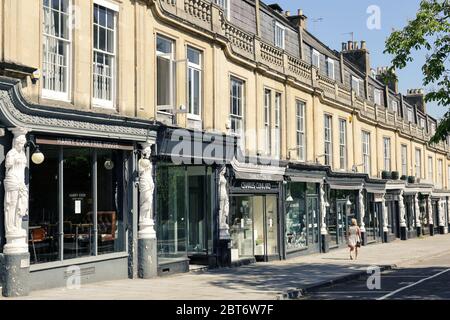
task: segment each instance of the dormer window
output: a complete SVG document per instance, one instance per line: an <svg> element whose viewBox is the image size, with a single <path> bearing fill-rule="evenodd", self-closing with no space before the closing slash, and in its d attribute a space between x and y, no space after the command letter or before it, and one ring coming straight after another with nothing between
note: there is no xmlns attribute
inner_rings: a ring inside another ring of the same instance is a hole
<svg viewBox="0 0 450 320"><path fill-rule="evenodd" d="M230 0L215 0L215 3L223 9L225 16L229 21L230 17Z"/></svg>
<svg viewBox="0 0 450 320"><path fill-rule="evenodd" d="M327 76L332 79L335 80L335 64L333 59L329 58L327 58Z"/></svg>
<svg viewBox="0 0 450 320"><path fill-rule="evenodd" d="M320 54L317 50L313 49L312 48L311 60L312 58L311 64L314 66L318 69L320 69Z"/></svg>
<svg viewBox="0 0 450 320"><path fill-rule="evenodd" d="M407 108L407 118L408 122L414 123L414 119L413 112L412 108Z"/></svg>
<svg viewBox="0 0 450 320"><path fill-rule="evenodd" d="M374 103L381 106L381 98L382 94L381 90L375 89L374 90Z"/></svg>
<svg viewBox="0 0 450 320"><path fill-rule="evenodd" d="M284 50L285 48L285 27L279 23L277 21L275 24L274 31L275 37L274 42L277 47Z"/></svg>
<svg viewBox="0 0 450 320"><path fill-rule="evenodd" d="M351 86L352 90L359 96L360 90L360 82L361 80L353 76L352 76L351 80L352 78Z"/></svg>

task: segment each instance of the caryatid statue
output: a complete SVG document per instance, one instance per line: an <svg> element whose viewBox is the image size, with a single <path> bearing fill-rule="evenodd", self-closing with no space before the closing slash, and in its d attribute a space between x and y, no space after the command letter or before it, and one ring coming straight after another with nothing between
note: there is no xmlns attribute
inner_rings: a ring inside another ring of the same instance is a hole
<svg viewBox="0 0 450 320"><path fill-rule="evenodd" d="M362 187L359 191L359 201L360 219L360 230L363 232L365 232L365 225L364 220L365 216L365 212L364 197L363 189Z"/></svg>
<svg viewBox="0 0 450 320"><path fill-rule="evenodd" d="M22 218L28 214L28 208L29 194L28 189L25 183L25 171L28 162L24 148L26 143L26 130L22 129L13 129L14 136L12 149L7 153L5 163L6 172L4 181L5 195L4 203L5 225L5 232L7 243L4 248L4 253L15 253L28 252L28 247L26 241L27 233L22 227Z"/></svg>
<svg viewBox="0 0 450 320"><path fill-rule="evenodd" d="M433 216L433 212L431 196L430 194L428 197L427 204L428 202L428 224L433 225L434 225Z"/></svg>
<svg viewBox="0 0 450 320"><path fill-rule="evenodd" d="M389 231L388 226L388 210L386 205L386 201L385 196L386 196L384 193L382 200L382 204L383 222L383 232L387 232Z"/></svg>
<svg viewBox="0 0 450 320"><path fill-rule="evenodd" d="M225 239L225 240L230 238L228 221L229 209L228 183L228 182L225 176L226 170L225 166L221 171L219 175L219 208L220 230L220 239Z"/></svg>
<svg viewBox="0 0 450 320"><path fill-rule="evenodd" d="M438 203L439 207L439 226L441 227L445 227L445 215L444 208L445 210L444 200L440 199Z"/></svg>
<svg viewBox="0 0 450 320"><path fill-rule="evenodd" d="M321 215L321 234L324 235L328 234L327 229L327 227L325 221L327 210L328 203L327 203L325 195L324 184L321 184L320 189L320 195Z"/></svg>
<svg viewBox="0 0 450 320"><path fill-rule="evenodd" d="M140 207L139 224L140 228L139 233L140 238L156 238L156 233L154 229L153 204L154 192L153 165L150 159L151 151L151 144L147 143L143 144L142 157L139 162L139 190L140 194L139 209Z"/></svg>
<svg viewBox="0 0 450 320"><path fill-rule="evenodd" d="M421 222L421 215L419 201L419 195L418 192L415 196L415 205L416 223L416 227L421 227L422 223Z"/></svg>
<svg viewBox="0 0 450 320"><path fill-rule="evenodd" d="M406 220L406 211L404 202L404 198L403 196L404 192L402 189L399 195L399 198L398 203L399 201L400 219L400 226L403 227L407 227Z"/></svg>

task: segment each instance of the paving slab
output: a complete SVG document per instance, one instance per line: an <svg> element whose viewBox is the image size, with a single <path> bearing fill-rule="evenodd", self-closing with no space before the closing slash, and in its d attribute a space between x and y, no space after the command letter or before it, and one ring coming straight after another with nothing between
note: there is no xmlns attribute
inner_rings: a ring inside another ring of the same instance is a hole
<svg viewBox="0 0 450 320"><path fill-rule="evenodd" d="M357 260L349 260L348 249L336 249L325 254L315 254L294 258L289 260L264 263L258 263L235 268L224 268L205 271L199 271L146 280L138 279L128 279L81 285L80 289L71 289L61 288L31 292L30 296L13 299L64 300L125 300L129 299L138 300L268 300L294 298L304 290L312 287L345 280L349 278L359 276L367 271L367 267L376 265L388 268L416 263L450 251L450 234L430 237L411 239L404 241L399 240L385 244L375 244L362 247Z"/></svg>

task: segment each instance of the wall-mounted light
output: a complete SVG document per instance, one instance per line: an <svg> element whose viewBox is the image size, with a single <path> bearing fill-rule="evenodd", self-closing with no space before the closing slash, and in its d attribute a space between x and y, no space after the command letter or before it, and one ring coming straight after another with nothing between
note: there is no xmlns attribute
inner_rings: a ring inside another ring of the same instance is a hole
<svg viewBox="0 0 450 320"><path fill-rule="evenodd" d="M33 138L29 138L31 139L27 142L26 146L30 146L30 145L34 147L34 151L31 157L31 161L35 164L38 165L42 164L45 160L45 156L44 155L40 150L38 145L36 145Z"/></svg>
<svg viewBox="0 0 450 320"><path fill-rule="evenodd" d="M112 170L114 167L114 163L111 159L107 159L104 163L104 165L105 169L110 170Z"/></svg>
<svg viewBox="0 0 450 320"><path fill-rule="evenodd" d="M346 206L351 206L352 204L352 202L351 202L349 197L347 197Z"/></svg>

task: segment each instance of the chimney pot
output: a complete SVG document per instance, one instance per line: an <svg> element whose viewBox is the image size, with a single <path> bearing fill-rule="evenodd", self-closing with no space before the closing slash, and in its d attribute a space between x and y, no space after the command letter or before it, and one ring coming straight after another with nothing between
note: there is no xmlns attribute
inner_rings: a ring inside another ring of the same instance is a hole
<svg viewBox="0 0 450 320"><path fill-rule="evenodd" d="M366 49L367 49L366 45L366 41L361 41L361 49L365 50Z"/></svg>
<svg viewBox="0 0 450 320"><path fill-rule="evenodd" d="M354 41L353 48L354 46L354 50L358 50L358 46L359 46L357 41Z"/></svg>
<svg viewBox="0 0 450 320"><path fill-rule="evenodd" d="M285 14L286 17L289 17L290 15L290 11L286 11Z"/></svg>
<svg viewBox="0 0 450 320"><path fill-rule="evenodd" d="M348 42L347 46L349 51L353 50L353 42L352 41L348 41Z"/></svg>
<svg viewBox="0 0 450 320"><path fill-rule="evenodd" d="M301 16L303 15L303 10L302 9L298 9L298 15Z"/></svg>

